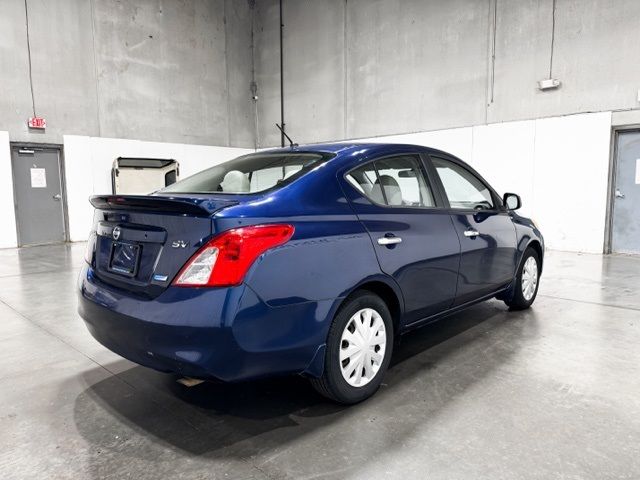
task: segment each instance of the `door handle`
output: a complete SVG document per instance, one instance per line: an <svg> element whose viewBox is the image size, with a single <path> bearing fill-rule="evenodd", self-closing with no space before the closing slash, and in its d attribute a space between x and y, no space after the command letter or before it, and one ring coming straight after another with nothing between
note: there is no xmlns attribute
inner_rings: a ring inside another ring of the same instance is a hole
<svg viewBox="0 0 640 480"><path fill-rule="evenodd" d="M615 192L615 197L617 198L624 199L625 197L625 195L618 189L616 189Z"/></svg>
<svg viewBox="0 0 640 480"><path fill-rule="evenodd" d="M60 194L56 194L52 196L53 199L57 201L61 200L61 196Z"/></svg>
<svg viewBox="0 0 640 480"><path fill-rule="evenodd" d="M478 236L479 236L479 232L475 230L466 230L465 229L464 234L465 237L474 238Z"/></svg>
<svg viewBox="0 0 640 480"><path fill-rule="evenodd" d="M377 243L380 245L386 246L391 245L398 244L402 242L402 238L393 236L394 237L382 237L377 239Z"/></svg>

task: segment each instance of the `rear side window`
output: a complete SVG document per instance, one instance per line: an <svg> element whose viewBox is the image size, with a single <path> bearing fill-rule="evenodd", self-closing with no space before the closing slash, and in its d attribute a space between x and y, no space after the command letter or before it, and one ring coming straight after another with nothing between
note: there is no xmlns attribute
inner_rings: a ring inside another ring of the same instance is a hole
<svg viewBox="0 0 640 480"><path fill-rule="evenodd" d="M274 153L252 154L235 159L210 168L178 182L165 188L160 192L167 193L211 193L244 194L261 192L288 183L317 165L327 160L330 156L326 154L293 152L291 153Z"/></svg>
<svg viewBox="0 0 640 480"><path fill-rule="evenodd" d="M479 210L494 209L494 204L492 195L487 186L479 179L469 171L455 163L439 158L434 157L432 160L442 183L452 209L470 209Z"/></svg>
<svg viewBox="0 0 640 480"><path fill-rule="evenodd" d="M346 177L349 182L364 195L375 203L390 206L431 207L435 206L434 198L420 168L419 158L412 156L399 156L374 161L350 172Z"/></svg>

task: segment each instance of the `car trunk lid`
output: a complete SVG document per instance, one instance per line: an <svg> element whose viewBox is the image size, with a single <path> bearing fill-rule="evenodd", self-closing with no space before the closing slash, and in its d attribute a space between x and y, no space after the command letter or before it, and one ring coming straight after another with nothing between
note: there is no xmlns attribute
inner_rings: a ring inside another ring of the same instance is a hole
<svg viewBox="0 0 640 480"><path fill-rule="evenodd" d="M184 264L213 233L212 215L219 210L238 203L237 201L212 197L195 198L189 197L136 196L109 195L91 197L90 202L96 209L94 217L95 246L93 262L96 277L105 284L128 291L135 295L154 298L166 289Z"/></svg>

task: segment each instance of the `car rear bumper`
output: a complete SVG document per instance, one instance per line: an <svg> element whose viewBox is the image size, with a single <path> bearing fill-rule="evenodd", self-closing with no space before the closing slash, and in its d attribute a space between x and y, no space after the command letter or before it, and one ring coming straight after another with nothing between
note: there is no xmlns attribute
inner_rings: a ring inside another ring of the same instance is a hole
<svg viewBox="0 0 640 480"><path fill-rule="evenodd" d="M322 359L317 357L322 354L334 301L302 302L272 308L246 286L212 289L195 289L169 287L159 296L151 300L131 296L102 283L93 274L93 270L85 264L78 279L79 295L78 310L93 337L110 350L138 364L158 370L196 378L215 378L226 381L237 381L282 374L297 373L321 374Z"/></svg>

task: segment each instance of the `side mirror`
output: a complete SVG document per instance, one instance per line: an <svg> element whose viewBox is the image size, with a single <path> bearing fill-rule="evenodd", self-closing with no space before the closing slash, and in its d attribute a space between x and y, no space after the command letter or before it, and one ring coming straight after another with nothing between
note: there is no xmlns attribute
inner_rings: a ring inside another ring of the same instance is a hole
<svg viewBox="0 0 640 480"><path fill-rule="evenodd" d="M522 204L520 196L514 193L505 193L503 196L503 203L508 210L516 210L521 208Z"/></svg>

